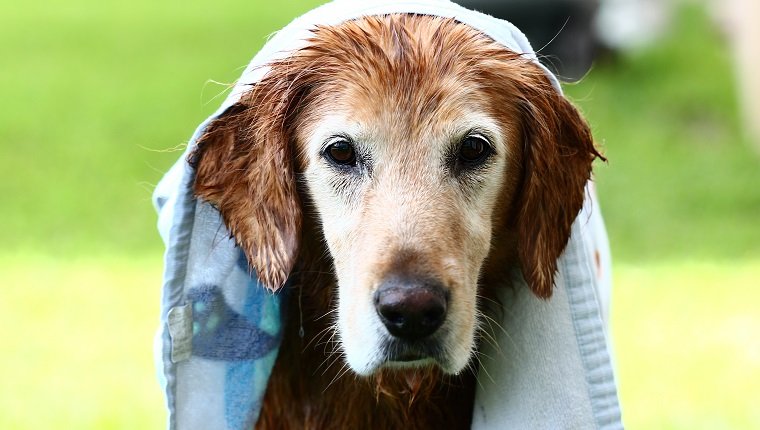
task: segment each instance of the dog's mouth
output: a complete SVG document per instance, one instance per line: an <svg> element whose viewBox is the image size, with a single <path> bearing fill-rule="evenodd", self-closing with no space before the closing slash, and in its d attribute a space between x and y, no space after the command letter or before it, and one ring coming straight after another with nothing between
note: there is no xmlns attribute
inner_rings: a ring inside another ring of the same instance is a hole
<svg viewBox="0 0 760 430"><path fill-rule="evenodd" d="M438 339L439 335L432 338L419 340L411 342L393 337L386 339L381 350L381 361L380 366L396 368L423 367L435 365L445 369L448 360L445 359L442 346Z"/></svg>

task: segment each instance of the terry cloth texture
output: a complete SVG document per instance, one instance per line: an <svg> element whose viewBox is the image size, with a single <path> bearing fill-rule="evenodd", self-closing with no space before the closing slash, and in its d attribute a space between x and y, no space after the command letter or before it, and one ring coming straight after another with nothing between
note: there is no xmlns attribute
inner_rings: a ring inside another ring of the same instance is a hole
<svg viewBox="0 0 760 430"><path fill-rule="evenodd" d="M160 182L154 193L154 203L159 213L159 231L166 245L160 323L155 345L158 377L165 392L169 430L248 430L255 424L271 370L277 355L281 333L284 293L273 294L261 287L223 224L218 212L206 203L192 197L193 168L186 161L207 124L236 102L248 86L260 80L267 72L266 64L302 48L315 25L334 25L358 17L394 13L413 13L453 18L480 30L501 44L539 64L525 36L510 23L463 8L446 0L366 1L336 0L299 17L275 35L256 55L220 108L196 129L186 151ZM568 247L560 260L556 292L550 301L534 299L518 272L513 276L523 287L501 298L506 306L500 323L510 335L495 329L498 348L484 353L492 359L484 359L475 406L473 429L521 428L542 429L622 428L606 328L607 305L609 298L609 256L603 222L590 191L583 213L577 218ZM558 80L544 68L558 92L562 93Z"/></svg>

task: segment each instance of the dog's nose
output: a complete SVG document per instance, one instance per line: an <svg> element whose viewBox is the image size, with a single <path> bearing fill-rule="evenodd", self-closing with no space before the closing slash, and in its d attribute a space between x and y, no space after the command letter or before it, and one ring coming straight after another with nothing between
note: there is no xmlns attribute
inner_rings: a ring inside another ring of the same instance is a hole
<svg viewBox="0 0 760 430"><path fill-rule="evenodd" d="M380 285L374 295L374 302L376 310L382 322L393 336L410 341L420 339L430 335L438 329L445 319L448 299L446 292L443 286L436 282L398 278L391 278Z"/></svg>

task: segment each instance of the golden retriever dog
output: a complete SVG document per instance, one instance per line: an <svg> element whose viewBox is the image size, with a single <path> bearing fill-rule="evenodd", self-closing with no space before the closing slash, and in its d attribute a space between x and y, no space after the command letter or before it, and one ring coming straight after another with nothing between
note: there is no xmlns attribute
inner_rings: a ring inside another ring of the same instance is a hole
<svg viewBox="0 0 760 430"><path fill-rule="evenodd" d="M190 160L196 168L194 192L215 206L263 285L272 290L288 289L287 320L283 342L268 386L257 429L395 429L470 428L479 342L486 337L487 306L495 288L507 288L510 270L519 266L530 288L541 298L551 297L558 257L566 246L572 224L581 208L593 160L599 156L586 123L534 62L456 20L418 15L399 14L364 18L314 30L306 47L269 65L269 72L221 117L210 123Z"/></svg>

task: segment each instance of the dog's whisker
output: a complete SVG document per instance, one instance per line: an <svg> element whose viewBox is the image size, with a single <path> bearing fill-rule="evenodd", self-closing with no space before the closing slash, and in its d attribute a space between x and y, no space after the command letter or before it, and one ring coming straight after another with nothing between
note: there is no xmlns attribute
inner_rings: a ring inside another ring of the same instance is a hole
<svg viewBox="0 0 760 430"><path fill-rule="evenodd" d="M325 368L321 375L323 375L340 359L344 357L341 351L338 343L333 340L336 332L334 329L333 333L328 341L325 345L324 353L326 354L326 359L315 369L315 373L317 371L329 360L330 362ZM332 344L332 350L328 351L327 346L328 344Z"/></svg>
<svg viewBox="0 0 760 430"><path fill-rule="evenodd" d="M484 356L488 358L490 358L483 354L476 353L474 356L475 358L478 362L478 370L484 372L492 384L496 383L494 379L490 374L487 369L487 368L483 363L480 356ZM479 378L477 379L479 386L480 384L481 389L485 390L485 388L482 384L482 382Z"/></svg>
<svg viewBox="0 0 760 430"><path fill-rule="evenodd" d="M474 354L474 356L487 358L487 359L491 360L495 359L490 355L483 352L479 350L476 350L473 354Z"/></svg>
<svg viewBox="0 0 760 430"><path fill-rule="evenodd" d="M323 392L327 390L338 380L352 370L350 368L345 362L342 369L333 379L325 388Z"/></svg>
<svg viewBox="0 0 760 430"><path fill-rule="evenodd" d="M327 363L323 370L321 374L323 376L328 372L330 368L342 358L342 355L336 351L332 351L328 353L327 357L320 366L315 369L315 373L321 369L325 363Z"/></svg>
<svg viewBox="0 0 760 430"><path fill-rule="evenodd" d="M493 324L498 328L499 328L501 332L507 336L509 336L508 332L506 330L501 324L501 323L486 313L480 312L479 315L487 321L489 325Z"/></svg>
<svg viewBox="0 0 760 430"><path fill-rule="evenodd" d="M337 315L338 310L337 308L333 308L315 319L315 321L318 321L326 317Z"/></svg>
<svg viewBox="0 0 760 430"><path fill-rule="evenodd" d="M487 317L484 313L478 312L477 316L479 324L477 328L478 333L481 333L488 336L490 340L497 344L495 337L494 329L492 320Z"/></svg>
<svg viewBox="0 0 760 430"><path fill-rule="evenodd" d="M500 353L502 353L501 348L497 341L493 336L492 334L488 332L485 328L481 328L478 332L482 339L492 346Z"/></svg>
<svg viewBox="0 0 760 430"><path fill-rule="evenodd" d="M491 297L477 293L476 296L477 299L487 302L487 304L495 306L499 308L500 308L504 305L501 302Z"/></svg>
<svg viewBox="0 0 760 430"><path fill-rule="evenodd" d="M325 343L325 347L329 346L327 345L332 345L333 349L333 353L334 352L338 350L340 346L340 342L339 342L335 339L337 335L338 332L336 326L333 326L332 333L328 339Z"/></svg>
<svg viewBox="0 0 760 430"><path fill-rule="evenodd" d="M305 352L312 343L315 343L315 345L318 345L322 338L327 335L329 331L329 330L333 327L329 326L324 328L309 340L303 348L301 352Z"/></svg>
<svg viewBox="0 0 760 430"><path fill-rule="evenodd" d="M339 352L341 350L339 349L340 343L335 340L335 329L332 329L332 332L326 340L320 342L320 343L316 345L322 347L322 352L327 355Z"/></svg>
<svg viewBox="0 0 760 430"><path fill-rule="evenodd" d="M315 370L315 374L324 366L326 365L322 373L323 376L337 361L343 357L342 352L337 347L333 347L329 352L325 347L325 351L324 349L325 358Z"/></svg>
<svg viewBox="0 0 760 430"><path fill-rule="evenodd" d="M496 351L501 357L506 358L503 348L501 344L496 338L493 326L492 321L487 318L484 318L488 326L487 330L486 327L481 327L478 332L482 339L485 339L489 344L493 346ZM504 334L508 342L515 348L519 348L518 344L515 341L512 337L503 327L499 326L499 327Z"/></svg>

